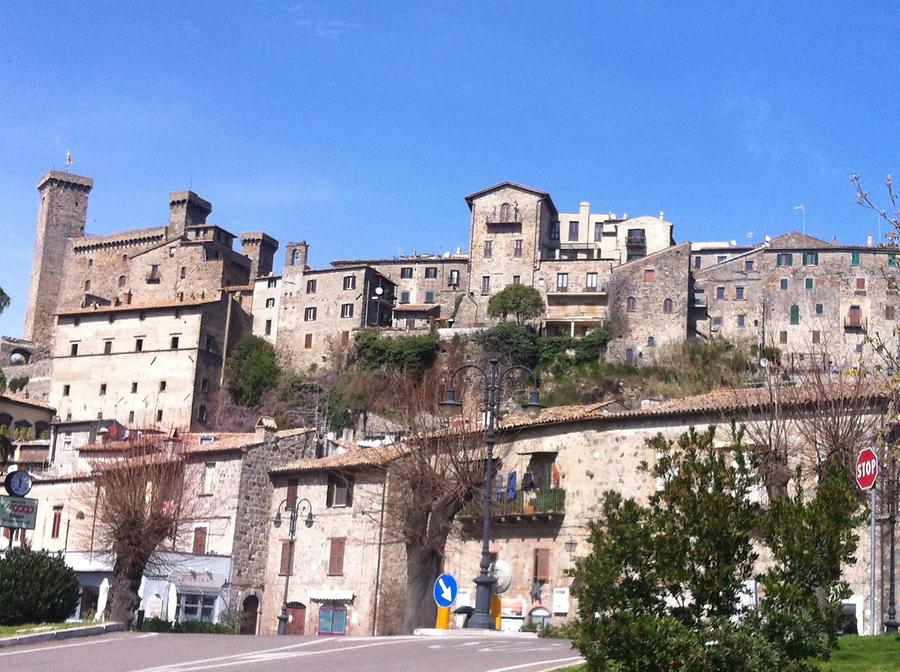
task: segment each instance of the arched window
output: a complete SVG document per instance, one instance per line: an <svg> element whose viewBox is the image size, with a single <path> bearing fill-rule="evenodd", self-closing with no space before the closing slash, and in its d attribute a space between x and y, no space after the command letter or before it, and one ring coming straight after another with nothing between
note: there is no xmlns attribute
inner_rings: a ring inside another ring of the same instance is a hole
<svg viewBox="0 0 900 672"><path fill-rule="evenodd" d="M126 277L125 275L121 275L118 279L118 286L121 288L125 286L126 282Z"/></svg>
<svg viewBox="0 0 900 672"><path fill-rule="evenodd" d="M663 314L673 314L673 302L671 298L666 298L663 303Z"/></svg>
<svg viewBox="0 0 900 672"><path fill-rule="evenodd" d="M631 296L626 299L626 312L635 312L637 303L635 297Z"/></svg>
<svg viewBox="0 0 900 672"><path fill-rule="evenodd" d="M300 253L299 249L294 249L292 252L291 265L297 265L299 260Z"/></svg>
<svg viewBox="0 0 900 672"><path fill-rule="evenodd" d="M500 222L506 222L510 221L510 213L511 207L509 203L502 203L500 210Z"/></svg>
<svg viewBox="0 0 900 672"><path fill-rule="evenodd" d="M87 279L84 283L84 290L85 292L89 292L91 288L91 281Z"/></svg>

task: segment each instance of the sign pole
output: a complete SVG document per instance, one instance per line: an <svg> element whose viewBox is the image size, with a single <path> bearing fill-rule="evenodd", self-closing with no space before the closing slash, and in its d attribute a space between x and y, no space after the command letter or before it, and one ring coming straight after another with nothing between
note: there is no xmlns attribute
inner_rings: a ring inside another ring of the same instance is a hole
<svg viewBox="0 0 900 672"><path fill-rule="evenodd" d="M870 507L871 511L870 534L870 602L869 606L870 616L870 635L874 636L876 633L876 605L875 596L876 552L876 489L873 487L870 492Z"/></svg>

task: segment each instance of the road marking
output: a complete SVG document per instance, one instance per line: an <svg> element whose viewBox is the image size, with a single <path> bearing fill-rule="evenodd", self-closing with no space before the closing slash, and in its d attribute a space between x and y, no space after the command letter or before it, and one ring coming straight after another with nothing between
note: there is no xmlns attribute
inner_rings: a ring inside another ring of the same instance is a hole
<svg viewBox="0 0 900 672"><path fill-rule="evenodd" d="M572 657L564 658L553 660L538 661L488 670L484 672L509 672L513 670L518 670L531 667L550 664L562 664L566 663L579 662L583 661L583 656L576 656ZM551 667L549 668L543 668L543 672L556 669L556 667Z"/></svg>
<svg viewBox="0 0 900 672"><path fill-rule="evenodd" d="M370 643L358 645L340 646L320 651L298 652L290 652L285 649L297 648L330 640L320 640L279 648L187 662L137 670L133 672L190 672L263 662L269 662L276 659L281 659L323 655L327 654L386 645L394 643L414 641L413 637L403 638L392 637L388 638L368 638ZM373 639L386 639L389 641L370 641ZM331 643L338 643L331 639Z"/></svg>
<svg viewBox="0 0 900 672"><path fill-rule="evenodd" d="M232 654L228 655L169 664L150 668L143 668L139 670L135 670L132 672L159 672L178 669L180 667L202 663L218 661L235 658L239 658L252 655L259 655L264 653L281 651L324 643L330 640L316 639L284 646L267 649L262 649L258 651L249 651L237 654Z"/></svg>
<svg viewBox="0 0 900 672"><path fill-rule="evenodd" d="M0 657L7 656L50 651L67 648L108 643L122 640L122 637L115 637L106 639L66 644L62 644L55 646L47 646L40 648L27 649L21 650L17 649L10 651L0 653ZM157 633L149 633L132 638L137 639L153 636L156 636ZM55 640L47 640L49 644Z"/></svg>

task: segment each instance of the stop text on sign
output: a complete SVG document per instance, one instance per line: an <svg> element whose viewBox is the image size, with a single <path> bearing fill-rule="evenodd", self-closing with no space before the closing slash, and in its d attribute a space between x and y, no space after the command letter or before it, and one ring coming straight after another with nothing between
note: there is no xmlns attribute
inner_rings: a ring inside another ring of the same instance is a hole
<svg viewBox="0 0 900 672"><path fill-rule="evenodd" d="M857 455L855 474L857 484L861 490L869 490L874 486L878 473L878 459L876 454L871 448L866 448Z"/></svg>

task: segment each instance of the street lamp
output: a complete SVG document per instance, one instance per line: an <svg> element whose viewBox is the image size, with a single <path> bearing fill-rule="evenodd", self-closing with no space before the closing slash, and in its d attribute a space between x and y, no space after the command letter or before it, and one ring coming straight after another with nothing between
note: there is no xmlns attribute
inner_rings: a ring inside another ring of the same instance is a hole
<svg viewBox="0 0 900 672"><path fill-rule="evenodd" d="M889 576L889 601L887 613L888 618L884 622L885 632L895 634L898 630L898 623L896 619L895 594L895 529L898 504L897 500L898 496L897 466L895 462L891 461L890 466L888 486L889 499L888 504L888 523L890 527Z"/></svg>
<svg viewBox="0 0 900 672"><path fill-rule="evenodd" d="M452 385L457 375L466 369L478 371L484 384L483 407L485 414L485 433L487 456L485 471L483 501L482 555L480 565L480 575L475 579L476 587L476 605L468 624L468 628L483 629L494 629L494 619L490 612L491 597L496 578L490 574L490 554L489 547L491 528L491 502L493 459L493 451L498 423L500 407L501 385L503 378L514 371L522 371L530 376L533 386L524 407L530 418L536 418L540 413L542 407L537 386L537 378L531 369L518 365L512 366L502 371L498 370L498 360L495 358L490 360L488 369L472 364L466 364L455 370L450 379L444 400L439 404L442 414L448 418L462 411L462 404L457 398Z"/></svg>
<svg viewBox="0 0 900 672"><path fill-rule="evenodd" d="M288 618L288 599L289 583L293 568L294 548L298 518L305 512L304 524L307 528L311 528L314 521L311 503L307 498L289 500L285 498L280 504L272 521L274 528L280 528L283 521L282 516L282 511L290 514L289 525L289 560L285 580L284 592L281 613L277 618L278 622L277 631L279 635L285 635Z"/></svg>

